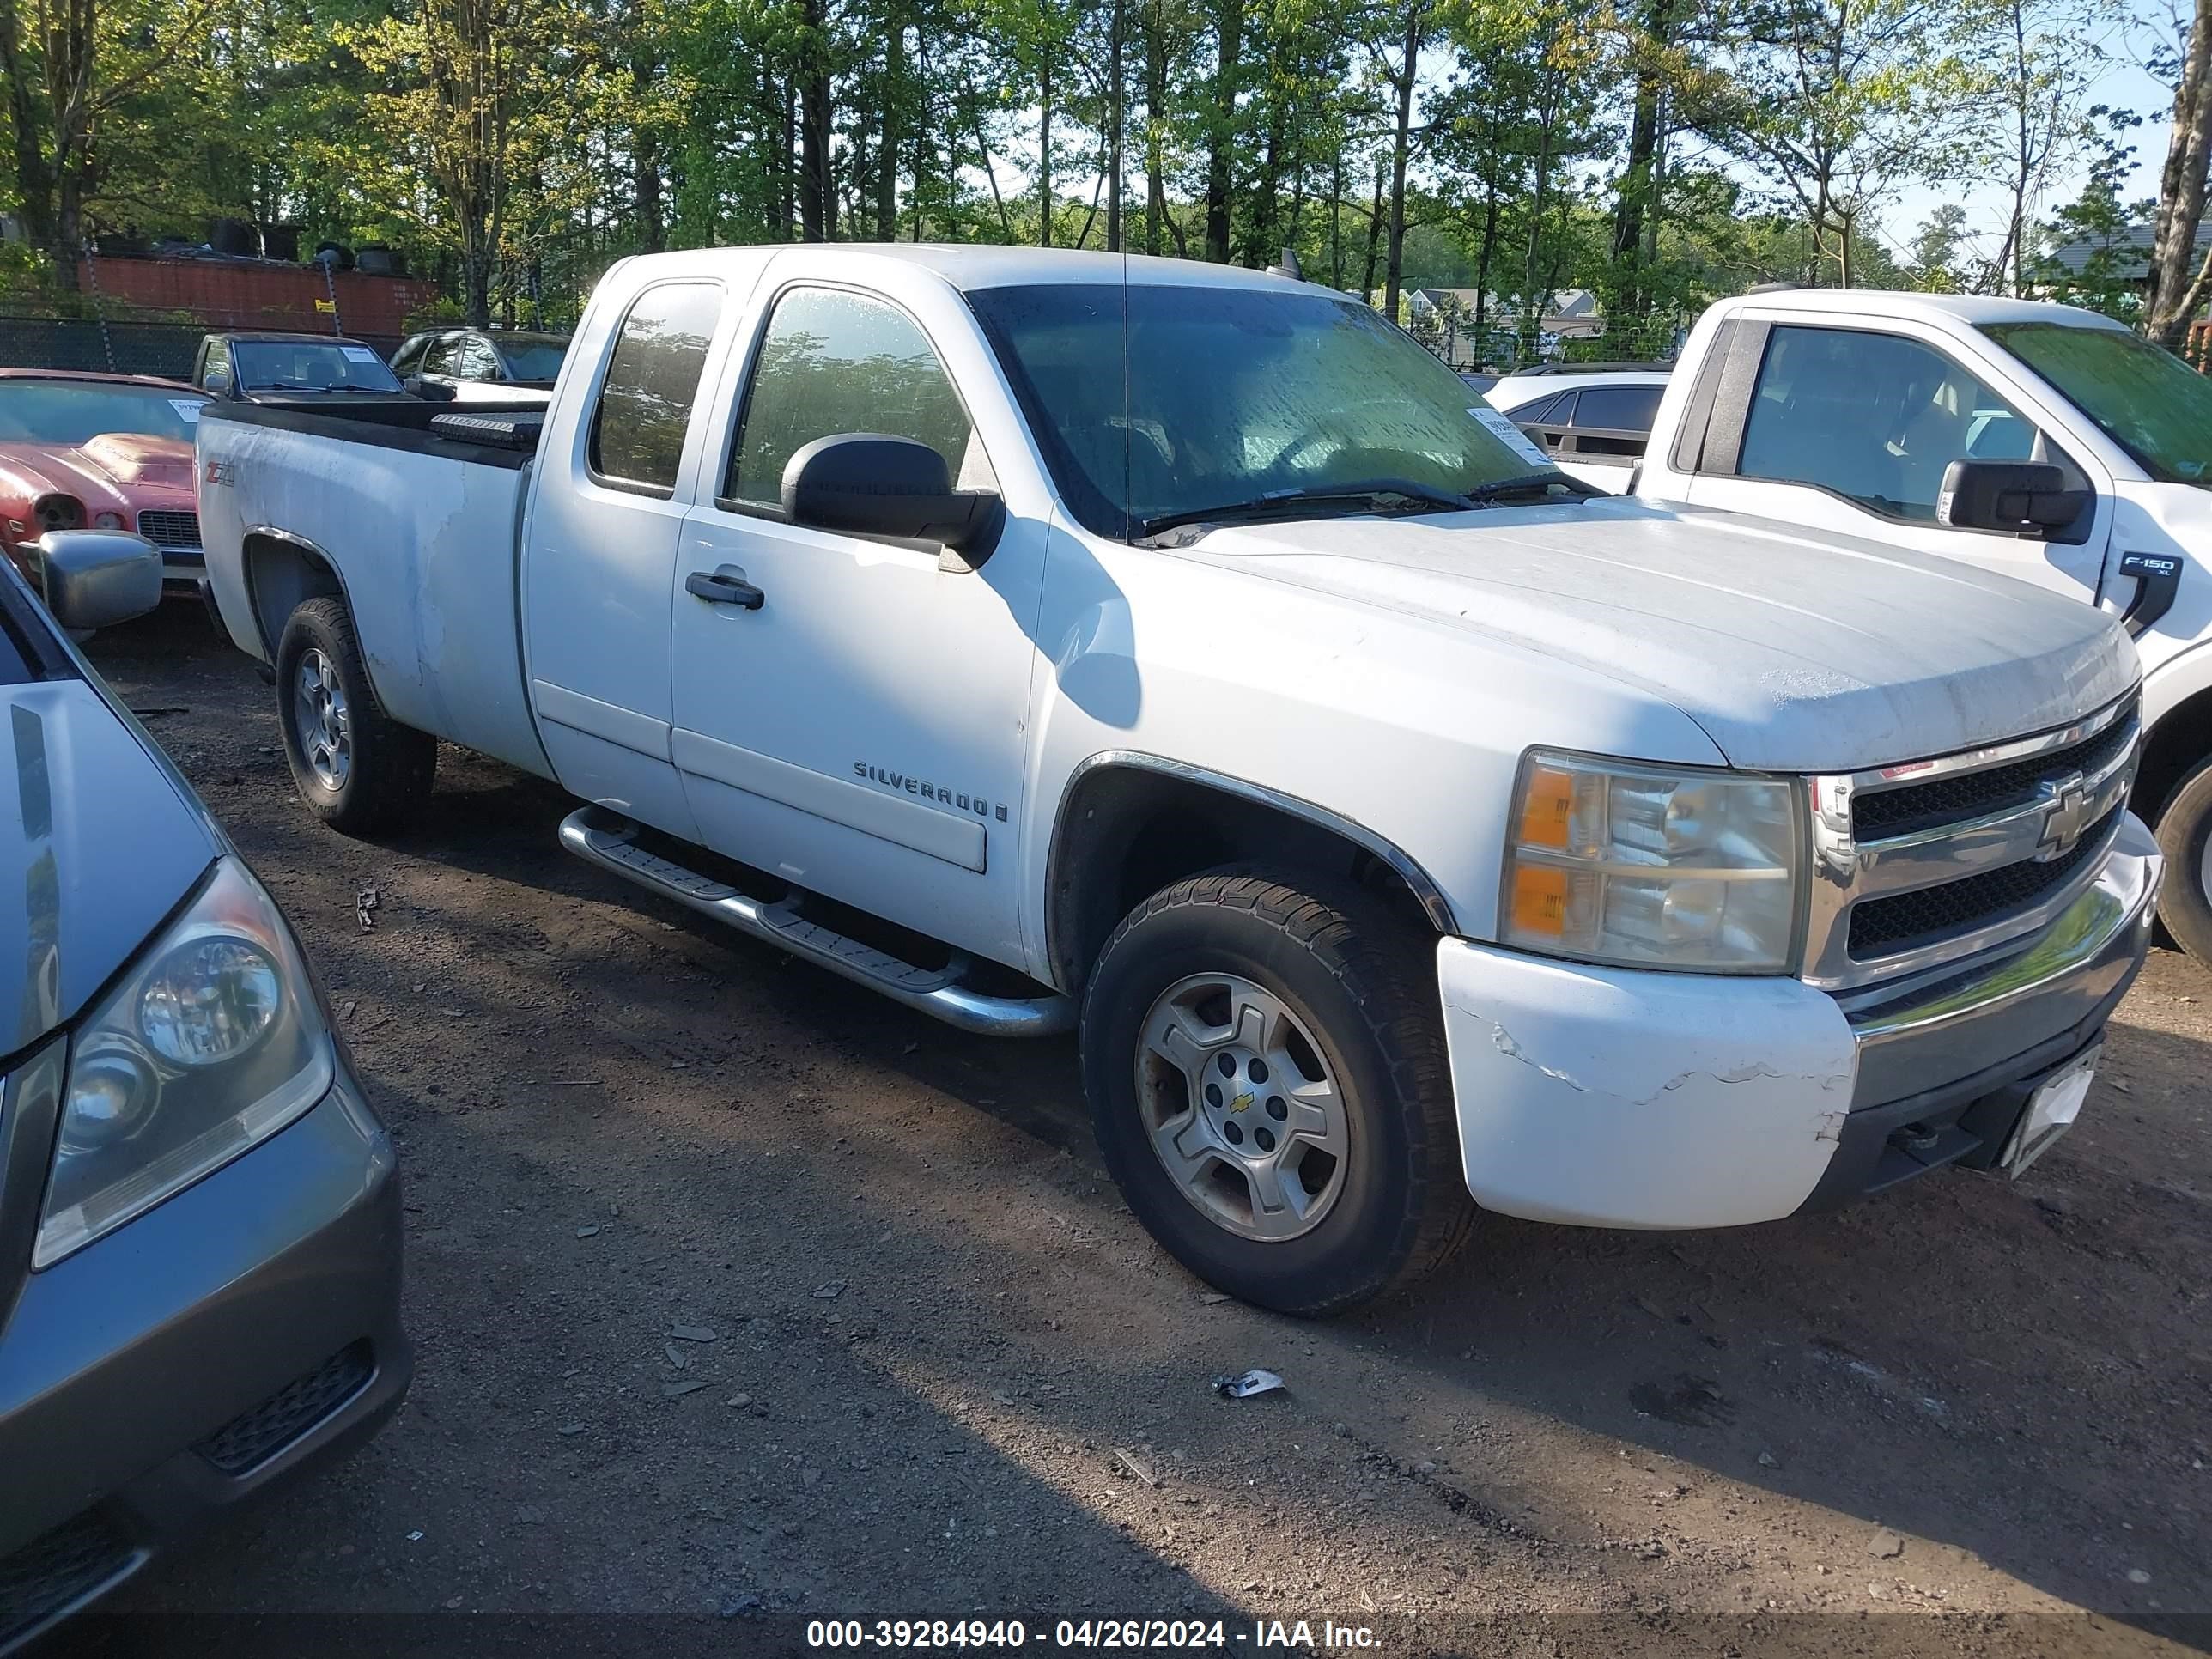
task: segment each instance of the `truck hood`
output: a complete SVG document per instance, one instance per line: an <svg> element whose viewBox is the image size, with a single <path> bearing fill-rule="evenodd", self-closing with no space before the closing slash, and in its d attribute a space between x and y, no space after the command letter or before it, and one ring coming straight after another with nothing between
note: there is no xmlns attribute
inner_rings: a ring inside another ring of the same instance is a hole
<svg viewBox="0 0 2212 1659"><path fill-rule="evenodd" d="M1946 560L1741 516L1604 497L1577 505L1222 529L1179 556L1412 616L1578 666L1674 705L1703 728L1733 766L1800 773L1852 770L1957 751L2063 725L2126 694L2140 673L2125 635L2094 606Z"/></svg>
<svg viewBox="0 0 2212 1659"><path fill-rule="evenodd" d="M68 679L0 686L0 1055L14 1053L76 1016L112 975L135 955L202 876L220 849L203 812L142 744L139 734L85 681Z"/></svg>

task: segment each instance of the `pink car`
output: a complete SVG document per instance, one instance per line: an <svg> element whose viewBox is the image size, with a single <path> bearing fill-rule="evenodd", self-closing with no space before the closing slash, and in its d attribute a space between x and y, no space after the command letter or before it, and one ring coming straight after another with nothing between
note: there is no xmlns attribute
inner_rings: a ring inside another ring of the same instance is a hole
<svg viewBox="0 0 2212 1659"><path fill-rule="evenodd" d="M27 574L33 571L27 551L46 531L83 528L129 530L143 536L161 550L166 592L195 595L205 574L197 510L193 434L206 395L183 383L150 377L54 370L0 368L0 525L9 555Z"/></svg>

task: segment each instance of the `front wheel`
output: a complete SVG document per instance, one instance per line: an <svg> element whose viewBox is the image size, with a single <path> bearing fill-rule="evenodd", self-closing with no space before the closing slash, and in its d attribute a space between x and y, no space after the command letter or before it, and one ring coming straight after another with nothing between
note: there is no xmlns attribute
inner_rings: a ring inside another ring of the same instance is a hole
<svg viewBox="0 0 2212 1659"><path fill-rule="evenodd" d="M1085 1085L1102 1151L1133 1212L1170 1253L1201 1278L1246 1301L1287 1314L1319 1316L1353 1306L1437 1266L1466 1240L1474 1212L1460 1171L1449 1073L1427 945L1358 889L1310 879L1291 884L1256 873L1220 872L1190 878L1155 894L1122 922L1100 957L1085 997L1081 1041Z"/></svg>
<svg viewBox="0 0 2212 1659"><path fill-rule="evenodd" d="M319 597L295 608L283 633L277 654L276 684L287 759L302 798L317 816L342 833L362 837L403 827L429 793L435 771L435 738L394 720L384 711L370 682L349 616L341 599Z"/></svg>
<svg viewBox="0 0 2212 1659"><path fill-rule="evenodd" d="M2201 963L2212 963L2212 760L2208 760L2190 774L2167 801L2157 822L2155 833L2167 864L2158 902L2159 918L2177 943Z"/></svg>

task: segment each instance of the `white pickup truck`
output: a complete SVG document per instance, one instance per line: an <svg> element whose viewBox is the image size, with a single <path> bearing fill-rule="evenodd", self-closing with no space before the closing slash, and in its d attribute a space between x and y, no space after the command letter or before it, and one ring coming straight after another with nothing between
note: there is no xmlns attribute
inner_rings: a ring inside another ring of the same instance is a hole
<svg viewBox="0 0 2212 1659"><path fill-rule="evenodd" d="M972 1031L1079 1033L1098 1141L1135 1214L1202 1277L1255 1303L1307 1315L1346 1307L1446 1258L1480 1207L1560 1222L1662 1229L1760 1222L1878 1189L1947 1164L2020 1171L2075 1117L2107 1015L2142 963L2160 857L2122 802L2137 763L2138 670L2113 619L2016 581L1733 516L1591 495L1370 308L1288 279L1197 264L994 249L801 247L663 254L617 264L599 284L543 419L219 407L201 422L202 517L211 580L228 631L273 668L293 773L309 806L351 833L398 826L430 787L440 737L555 780L584 801L559 830L569 848L606 870Z"/></svg>
<svg viewBox="0 0 2212 1659"><path fill-rule="evenodd" d="M2160 915L2176 939L2202 961L2212 962L2212 380L2111 319L2078 308L2005 299L1821 289L1759 292L1715 304L1698 322L1671 378L1631 493L1653 501L1720 508L1952 558L2038 585L2118 615L2134 638L2143 664L2143 751L2132 805L2153 827L2177 873L2162 889Z"/></svg>

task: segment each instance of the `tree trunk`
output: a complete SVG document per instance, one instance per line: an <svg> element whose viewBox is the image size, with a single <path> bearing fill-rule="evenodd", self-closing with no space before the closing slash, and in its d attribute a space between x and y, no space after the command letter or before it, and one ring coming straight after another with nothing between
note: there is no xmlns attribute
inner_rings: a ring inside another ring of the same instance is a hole
<svg viewBox="0 0 2212 1659"><path fill-rule="evenodd" d="M1384 219L1383 203L1387 162L1379 154L1376 159L1373 192L1361 292L1362 300L1372 303L1375 293L1376 270Z"/></svg>
<svg viewBox="0 0 2212 1659"><path fill-rule="evenodd" d="M1643 255L1647 216L1653 213L1660 140L1661 66L1657 57L1666 45L1670 21L1671 0L1650 0L1636 72L1632 118L1626 161L1613 223L1611 257L1614 288L1608 304L1619 314L1640 318L1648 314L1651 300Z"/></svg>
<svg viewBox="0 0 2212 1659"><path fill-rule="evenodd" d="M1345 171L1342 148L1338 146L1332 161L1330 228L1329 232L1331 287L1342 291L1342 249L1341 221L1345 181Z"/></svg>
<svg viewBox="0 0 2212 1659"><path fill-rule="evenodd" d="M1114 0L1109 37L1107 99L1108 137L1107 217L1106 246L1109 252L1120 252L1123 247L1122 184L1126 82L1122 58L1127 0Z"/></svg>
<svg viewBox="0 0 2212 1659"><path fill-rule="evenodd" d="M1052 173L1053 153L1052 132L1053 105L1051 43L1041 42L1039 82L1040 106L1039 174L1038 191L1040 216L1038 246L1048 248L1053 246L1053 193Z"/></svg>
<svg viewBox="0 0 2212 1659"><path fill-rule="evenodd" d="M1244 0L1217 0L1218 60L1209 124L1206 204L1205 258L1223 264L1230 261L1232 155L1237 131Z"/></svg>
<svg viewBox="0 0 2212 1659"><path fill-rule="evenodd" d="M880 153L875 182L875 235L884 243L896 240L897 222L896 193L900 136L899 118L905 92L905 24L903 7L896 0L890 0L885 46Z"/></svg>
<svg viewBox="0 0 2212 1659"><path fill-rule="evenodd" d="M801 16L805 31L805 76L800 90L801 175L799 184L799 204L803 240L811 243L835 240L837 197L832 156L832 86L828 64L823 0L802 0Z"/></svg>
<svg viewBox="0 0 2212 1659"><path fill-rule="evenodd" d="M1384 313L1394 321L1397 319L1403 261L1406 181L1409 155L1412 113L1421 32L1421 0L1411 0L1407 11L1403 43L1403 55L1395 88L1396 106L1391 167L1389 240Z"/></svg>
<svg viewBox="0 0 2212 1659"><path fill-rule="evenodd" d="M2173 348L2185 331L2190 318L2180 304L2190 285L2196 234L2203 214L2208 160L2212 158L2212 0L2197 0L2175 96L2169 149L2164 168L2147 283L2147 332L2155 343Z"/></svg>
<svg viewBox="0 0 2212 1659"><path fill-rule="evenodd" d="M662 170L657 138L647 131L634 134L634 205L640 249L649 253L665 251L665 239Z"/></svg>
<svg viewBox="0 0 2212 1659"><path fill-rule="evenodd" d="M1164 195L1163 135L1167 92L1167 52L1161 0L1150 0L1146 32L1146 252L1156 256L1161 252L1161 233L1167 214Z"/></svg>

